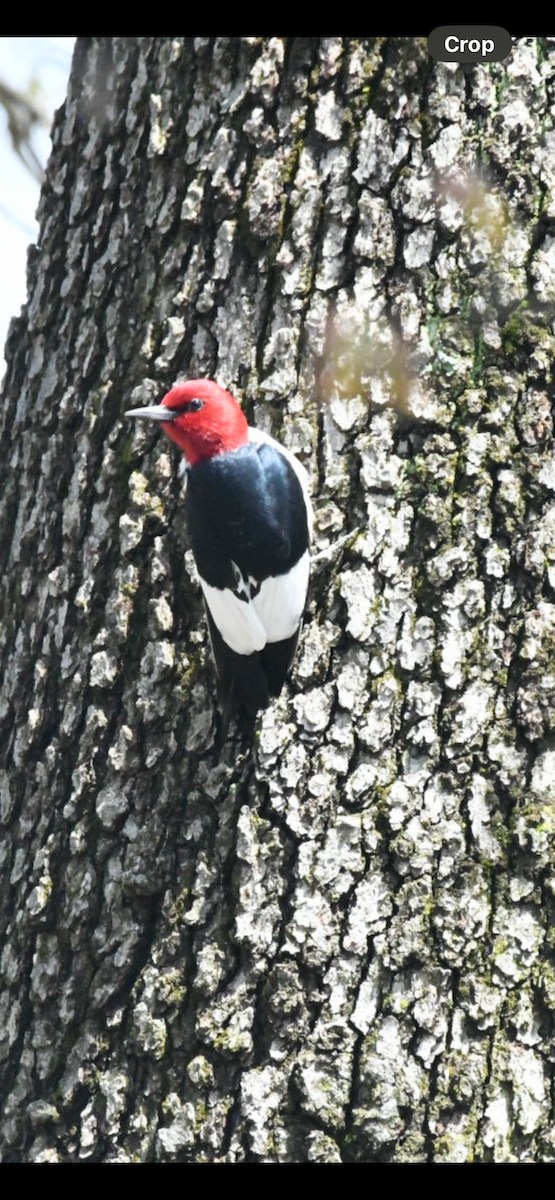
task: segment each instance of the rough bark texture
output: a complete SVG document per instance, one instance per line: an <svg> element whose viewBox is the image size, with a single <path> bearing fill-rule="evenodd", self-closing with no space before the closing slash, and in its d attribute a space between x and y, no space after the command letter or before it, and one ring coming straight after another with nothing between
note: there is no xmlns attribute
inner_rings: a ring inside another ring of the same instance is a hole
<svg viewBox="0 0 555 1200"><path fill-rule="evenodd" d="M59 114L41 209L41 242L30 258L29 305L12 329L2 414L0 527L2 709L0 1034L3 1162L554 1162L555 844L555 448L552 419L555 295L555 38L523 39L504 63L467 69L432 63L423 38L79 38L67 104ZM138 430L121 419L124 408L158 398L177 377L215 376L242 400L250 420L283 439L312 469L320 563L291 690L261 718L253 750L232 741L216 762L214 688L199 594L183 528L177 455L157 429Z"/></svg>

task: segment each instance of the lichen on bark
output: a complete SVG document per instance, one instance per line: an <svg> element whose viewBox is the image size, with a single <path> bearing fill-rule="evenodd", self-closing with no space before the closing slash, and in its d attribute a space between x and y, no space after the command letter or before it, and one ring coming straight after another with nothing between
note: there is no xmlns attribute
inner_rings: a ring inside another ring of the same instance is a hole
<svg viewBox="0 0 555 1200"><path fill-rule="evenodd" d="M29 303L11 329L1 422L4 486L0 499L1 843L0 1144L4 1163L552 1162L554 820L555 448L553 433L553 127L554 38L518 38L508 60L469 68L432 62L424 38L79 38L67 100L58 115L41 207L40 243L29 255ZM187 376L214 376L238 397L251 421L280 438L310 468L316 512L315 569L307 619L290 689L260 718L252 747L232 739L217 759L214 685L197 582L183 523L178 461L157 430L130 430L122 414Z"/></svg>

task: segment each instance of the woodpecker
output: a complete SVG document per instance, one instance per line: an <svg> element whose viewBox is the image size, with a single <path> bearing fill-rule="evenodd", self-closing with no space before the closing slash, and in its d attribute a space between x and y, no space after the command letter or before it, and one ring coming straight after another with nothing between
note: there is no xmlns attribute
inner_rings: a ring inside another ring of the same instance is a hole
<svg viewBox="0 0 555 1200"><path fill-rule="evenodd" d="M279 696L296 650L308 588L312 513L306 471L293 454L264 432L250 427L236 399L222 387L207 378L178 383L163 398L160 404L126 411L126 416L160 422L164 432L182 451L186 478L185 515L205 602L212 649L218 677L220 701L226 722L234 709L242 709L251 717L268 706L271 697Z"/></svg>

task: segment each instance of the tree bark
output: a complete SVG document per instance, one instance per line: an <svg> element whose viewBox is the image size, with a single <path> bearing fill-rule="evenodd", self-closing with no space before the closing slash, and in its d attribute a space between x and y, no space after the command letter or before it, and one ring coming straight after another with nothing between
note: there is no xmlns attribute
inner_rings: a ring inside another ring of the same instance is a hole
<svg viewBox="0 0 555 1200"><path fill-rule="evenodd" d="M67 102L59 113L40 207L40 244L30 252L28 304L12 328L1 418L1 843L0 1141L4 1163L209 1163L553 1162L555 834L555 450L552 419L555 297L555 38L522 38L504 63L465 68L432 62L424 38L201 38L78 38ZM215 377L240 399L250 420L279 438L311 468L317 523L311 602L291 687L260 719L252 747L236 735L217 756L215 688L199 591L183 525L178 457L157 429L133 429L123 410L159 398L177 378Z"/></svg>

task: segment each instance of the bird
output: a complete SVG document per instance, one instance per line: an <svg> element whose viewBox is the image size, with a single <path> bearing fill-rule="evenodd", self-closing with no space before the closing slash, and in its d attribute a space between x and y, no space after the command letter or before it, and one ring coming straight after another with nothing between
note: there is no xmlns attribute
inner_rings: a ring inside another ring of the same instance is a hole
<svg viewBox="0 0 555 1200"><path fill-rule="evenodd" d="M308 474L295 455L263 431L250 426L237 400L214 380L194 379L175 384L159 404L128 410L125 415L140 420L160 422L164 433L181 449L186 483L184 511L205 605L225 730L233 713L245 714L251 720L280 694L296 652L308 592L313 515L309 492Z"/></svg>

